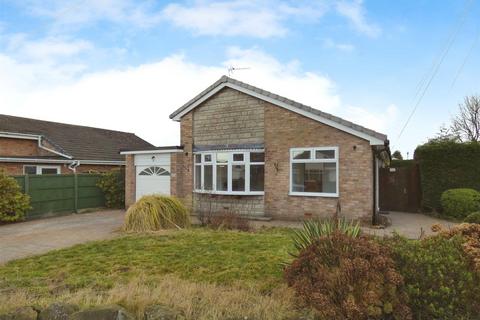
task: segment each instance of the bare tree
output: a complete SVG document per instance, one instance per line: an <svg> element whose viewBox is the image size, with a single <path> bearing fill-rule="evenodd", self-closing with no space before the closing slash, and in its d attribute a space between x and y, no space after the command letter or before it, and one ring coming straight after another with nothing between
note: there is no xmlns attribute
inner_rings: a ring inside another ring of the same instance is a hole
<svg viewBox="0 0 480 320"><path fill-rule="evenodd" d="M456 142L460 142L460 139L457 134L453 133L451 127L447 127L444 123L440 128L439 131L434 138L429 139L429 142L445 142L449 141Z"/></svg>
<svg viewBox="0 0 480 320"><path fill-rule="evenodd" d="M451 130L462 142L469 141L480 141L480 96L476 95L477 96L472 96L474 95L465 97L464 103L459 105L459 114L453 118L451 126Z"/></svg>

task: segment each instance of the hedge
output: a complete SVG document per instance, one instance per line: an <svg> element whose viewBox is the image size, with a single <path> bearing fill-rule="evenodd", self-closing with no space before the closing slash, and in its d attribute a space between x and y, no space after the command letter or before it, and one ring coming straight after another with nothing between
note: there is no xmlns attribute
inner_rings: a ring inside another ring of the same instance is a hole
<svg viewBox="0 0 480 320"><path fill-rule="evenodd" d="M416 163L416 161L411 159L409 160L392 160L390 164L390 167L395 168L406 167L410 167L415 165Z"/></svg>
<svg viewBox="0 0 480 320"><path fill-rule="evenodd" d="M422 205L424 209L433 210L441 210L441 205L440 201L442 193L448 189L461 188L471 188L476 190L480 190L480 143L476 142L463 143L449 142L433 142L422 145L416 148L415 153L415 158L418 162L420 167L420 175L422 194Z"/></svg>

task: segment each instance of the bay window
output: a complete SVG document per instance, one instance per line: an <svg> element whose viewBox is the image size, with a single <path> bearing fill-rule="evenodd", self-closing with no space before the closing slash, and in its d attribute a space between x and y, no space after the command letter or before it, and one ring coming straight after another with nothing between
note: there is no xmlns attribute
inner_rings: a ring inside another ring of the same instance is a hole
<svg viewBox="0 0 480 320"><path fill-rule="evenodd" d="M290 150L290 160L291 164L290 173L291 178L290 187L290 195L321 196L334 197L338 196L338 147L319 147L317 148L294 148Z"/></svg>
<svg viewBox="0 0 480 320"><path fill-rule="evenodd" d="M221 152L203 152L194 154L195 163L194 166L194 180L195 191L199 192L223 194L233 194L262 195L264 191L264 151L253 152L245 151L223 151Z"/></svg>

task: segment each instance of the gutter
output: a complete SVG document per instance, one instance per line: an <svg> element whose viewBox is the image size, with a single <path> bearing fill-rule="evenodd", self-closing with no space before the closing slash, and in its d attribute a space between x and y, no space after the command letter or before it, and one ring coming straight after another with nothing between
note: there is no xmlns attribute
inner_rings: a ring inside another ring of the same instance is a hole
<svg viewBox="0 0 480 320"><path fill-rule="evenodd" d="M0 162L24 163L51 163L68 164L72 164L72 160L47 159L26 158L22 158L14 157L16 158L6 157L0 157ZM81 164L112 165L125 165L125 161L113 161L91 160L73 160L83 163Z"/></svg>
<svg viewBox="0 0 480 320"><path fill-rule="evenodd" d="M126 155L145 154L149 154L172 153L176 153L183 152L183 149L164 149L162 150L146 150L128 151L121 151L120 154L122 155Z"/></svg>

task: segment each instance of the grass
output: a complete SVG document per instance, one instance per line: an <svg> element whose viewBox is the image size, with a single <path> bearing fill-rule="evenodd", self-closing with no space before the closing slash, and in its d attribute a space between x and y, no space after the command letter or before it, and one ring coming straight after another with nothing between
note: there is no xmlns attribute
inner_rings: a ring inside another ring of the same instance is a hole
<svg viewBox="0 0 480 320"><path fill-rule="evenodd" d="M32 302L42 305L54 300L74 302L84 306L108 303L119 303L138 313L153 299L180 309L191 319L222 319L227 311L251 319L279 319L295 311L292 294L283 284L281 263L289 258L288 252L292 251L291 232L285 229L265 230L253 233L197 229L195 230L171 231L145 235L128 235L114 240L94 242L48 253L43 255L11 262L0 268L0 306Z"/></svg>

